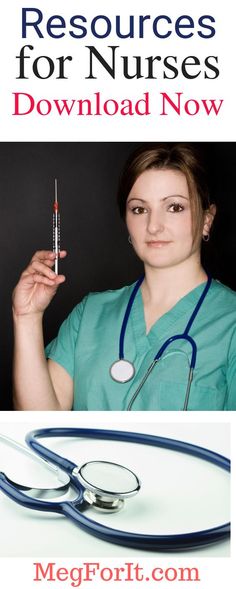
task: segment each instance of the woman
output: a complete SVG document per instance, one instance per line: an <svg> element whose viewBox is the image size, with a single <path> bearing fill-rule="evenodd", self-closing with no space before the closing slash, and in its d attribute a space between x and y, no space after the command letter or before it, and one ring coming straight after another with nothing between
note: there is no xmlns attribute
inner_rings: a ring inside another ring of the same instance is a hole
<svg viewBox="0 0 236 589"><path fill-rule="evenodd" d="M22 275L13 295L13 310L15 333L14 383L16 409L49 410L207 410L236 410L236 293L208 277L201 263L201 241L208 241L215 213L215 205L210 203L203 172L194 149L183 145L161 145L144 146L131 156L121 178L118 197L120 212L126 222L130 243L144 265L144 276L137 285L124 286L121 290L90 294L75 308L61 327L57 338L44 351L42 325L43 314L65 277L52 271L55 255L48 251L37 252ZM159 361L153 366L154 357ZM67 255L64 250L59 256Z"/></svg>

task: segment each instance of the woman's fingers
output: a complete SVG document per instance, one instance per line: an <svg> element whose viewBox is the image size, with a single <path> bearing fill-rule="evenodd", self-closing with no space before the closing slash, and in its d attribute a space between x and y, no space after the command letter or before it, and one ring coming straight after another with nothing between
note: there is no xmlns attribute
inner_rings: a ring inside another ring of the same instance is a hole
<svg viewBox="0 0 236 589"><path fill-rule="evenodd" d="M63 250L59 252L59 258L65 258L67 255L67 251L65 250Z"/></svg>
<svg viewBox="0 0 236 589"><path fill-rule="evenodd" d="M57 254L51 251L43 250L41 251L37 251L32 258L30 263L22 275L23 276L26 274L32 274L36 272L44 275L53 280L56 275L52 268L55 262L56 257L65 258L68 253L64 250L63 250Z"/></svg>
<svg viewBox="0 0 236 589"><path fill-rule="evenodd" d="M64 258L67 254L67 251L65 250L58 252L58 254L50 250L42 250L35 252L35 254L33 256L31 261L39 260L44 261L48 259L52 261L54 261L57 256L57 254L60 258Z"/></svg>
<svg viewBox="0 0 236 589"><path fill-rule="evenodd" d="M65 281L65 276L61 275L57 276L56 275L54 280L52 280L50 279L45 276L36 273L32 276L33 280L33 282L38 284L42 284L56 288L57 286Z"/></svg>
<svg viewBox="0 0 236 589"><path fill-rule="evenodd" d="M39 312L42 313L47 307L56 293L57 289L65 280L65 275L58 275L54 272L53 267L56 257L56 255L53 251L41 250L36 252L33 256L29 265L23 272L17 285L13 293L13 308L15 316L34 314ZM64 250L57 255L63 259L68 253Z"/></svg>
<svg viewBox="0 0 236 589"><path fill-rule="evenodd" d="M40 261L36 260L30 264L31 271L41 274L53 280L56 276L56 273L44 263Z"/></svg>

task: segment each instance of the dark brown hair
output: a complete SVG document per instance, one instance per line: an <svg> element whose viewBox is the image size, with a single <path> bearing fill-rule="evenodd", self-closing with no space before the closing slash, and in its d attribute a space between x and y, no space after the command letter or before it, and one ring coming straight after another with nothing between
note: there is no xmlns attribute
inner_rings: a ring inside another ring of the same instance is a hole
<svg viewBox="0 0 236 589"><path fill-rule="evenodd" d="M201 163L200 154L194 146L182 143L174 144L161 143L159 144L145 144L135 151L129 158L124 168L120 181L118 192L118 203L121 217L125 219L126 209L126 202L133 185L139 176L144 172L151 169L166 170L175 170L181 172L185 175L187 181L191 205L194 235L197 235L202 225L204 211L208 210L210 206L209 194L204 169Z"/></svg>

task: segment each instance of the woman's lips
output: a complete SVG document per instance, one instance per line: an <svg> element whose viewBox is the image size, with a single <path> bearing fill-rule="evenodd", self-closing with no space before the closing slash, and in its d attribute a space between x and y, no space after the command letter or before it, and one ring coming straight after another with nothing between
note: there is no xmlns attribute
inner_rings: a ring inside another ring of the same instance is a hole
<svg viewBox="0 0 236 589"><path fill-rule="evenodd" d="M146 242L148 247L161 248L166 246L170 244L171 242L172 241L157 240L154 240Z"/></svg>

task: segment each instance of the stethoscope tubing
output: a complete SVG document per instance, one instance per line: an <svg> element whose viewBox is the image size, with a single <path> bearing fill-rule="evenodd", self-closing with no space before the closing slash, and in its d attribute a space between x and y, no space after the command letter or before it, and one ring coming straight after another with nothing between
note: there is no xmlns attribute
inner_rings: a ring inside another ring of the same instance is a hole
<svg viewBox="0 0 236 589"><path fill-rule="evenodd" d="M144 385L150 374L167 349L173 342L182 340L187 342L191 347L191 354L190 367L186 392L183 407L184 412L188 410L188 406L191 386L193 378L193 372L196 364L197 354L197 345L196 343L189 333L195 319L206 297L212 282L212 277L208 275L207 280L197 303L191 315L183 332L169 337L161 346L155 355L153 360L143 377L138 387L132 396L128 404L127 411L131 411L134 403L139 395ZM116 381L117 379L112 373L112 367L120 361L124 360L124 346L126 331L133 304L138 291L141 286L144 279L144 275L142 275L135 284L131 293L125 312L121 328L119 342L119 361L113 364L110 370L112 376ZM133 368L132 374L134 374L135 370L132 362L127 361ZM118 381L119 382L126 382L126 380Z"/></svg>
<svg viewBox="0 0 236 589"><path fill-rule="evenodd" d="M174 439L147 434L122 431L86 428L44 428L39 430L35 430L27 434L26 440L30 447L40 455L56 464L70 473L72 484L81 491L81 484L73 476L74 463L53 452L39 442L37 438L70 437L120 441L142 444L179 452L207 461L224 470L230 472L230 460L222 455L203 447ZM81 528L102 539L118 544L143 549L164 551L168 550L174 551L205 546L228 538L230 534L230 522L210 529L183 534L161 535L137 534L113 529L93 521L75 508L77 501L63 503L62 512L68 517L79 524Z"/></svg>
<svg viewBox="0 0 236 589"><path fill-rule="evenodd" d="M228 523L215 528L203 530L200 532L195 532L183 534L165 535L153 535L123 531L111 528L94 521L77 511L75 512L72 505L68 503L63 506L63 513L72 520L77 522L82 529L103 540L111 542L120 545L147 550L170 551L176 551L196 548L201 547L221 541L229 537L229 532Z"/></svg>
<svg viewBox="0 0 236 589"><path fill-rule="evenodd" d="M14 501L21 505L30 509L42 511L52 511L58 513L62 513L62 503L56 502L54 503L50 501L40 500L34 498L21 491L19 487L14 482L10 481L6 475L2 472L0 472L0 489L9 497ZM81 495L82 497L82 490Z"/></svg>
<svg viewBox="0 0 236 589"><path fill-rule="evenodd" d="M137 281L135 284L130 296L126 309L123 320L120 333L119 342L119 360L124 359L124 343L126 330L129 318L134 301L137 293L144 279L144 273Z"/></svg>
<svg viewBox="0 0 236 589"><path fill-rule="evenodd" d="M159 360L162 356L167 347L173 342L180 339L183 339L189 342L192 348L191 364L191 368L194 368L196 363L197 349L196 343L190 335L189 337L189 332L196 317L203 303L210 288L212 281L212 277L208 275L207 281L205 285L197 303L193 311L185 328L183 333L172 336L164 343L156 354L153 360ZM124 343L126 331L129 319L134 301L136 297L138 291L144 279L144 275L142 275L135 284L130 296L124 316L121 328L119 342L119 360L124 359Z"/></svg>
<svg viewBox="0 0 236 589"><path fill-rule="evenodd" d="M41 456L36 453L32 451L26 446L3 434L0 434L0 442L2 442L8 446L13 448L27 457L41 465L45 466L52 473L56 474L58 479L58 485L55 486L54 489L50 488L47 489L43 488L29 486L18 482L13 481L7 476L7 480L14 483L18 488L27 491L32 490L45 493L51 492L53 490L57 492L62 492L66 490L70 483L70 479L68 475L65 476L65 472L60 471L53 463L48 461L44 461Z"/></svg>
<svg viewBox="0 0 236 589"><path fill-rule="evenodd" d="M83 497L84 488L73 475L73 470L76 465L72 462L50 450L39 442L37 438L69 437L111 440L128 442L154 446L184 453L209 462L225 470L230 472L230 461L225 457L206 448L178 440L157 436L139 433L110 430L83 428L43 428L27 433L26 440L29 446L39 455L63 469L70 475L72 487L77 488L77 498L71 501L52 502L38 500L27 496L10 482L4 474L0 472L0 487L5 494L23 506L36 510L53 512L64 515L80 526L85 531L103 540L120 545L147 550L170 551L177 551L206 546L228 538L230 534L230 522L213 528L188 533L168 535L153 535L128 532L111 528L89 518L81 511L86 504Z"/></svg>
<svg viewBox="0 0 236 589"><path fill-rule="evenodd" d="M26 437L26 442L36 453L67 471L72 472L76 465L72 462L62 457L41 444L37 438L66 437L76 437L129 442L154 446L191 455L212 463L221 468L230 472L230 460L227 458L213 451L206 448L178 440L154 435L131 432L116 430L111 430L88 428L41 428L28 433Z"/></svg>
<svg viewBox="0 0 236 589"><path fill-rule="evenodd" d="M79 525L80 528L98 538L119 545L147 550L170 551L175 551L191 549L206 546L223 540L228 538L230 532L229 523L218 527L190 533L169 535L155 535L132 533L110 528L92 520L76 509L78 502L81 506L83 501L80 497L74 501L68 502L54 503L46 501L40 501L27 496L19 490L11 483L7 481L7 477L2 473L0 473L0 488L6 495L19 504L30 509L45 512L53 512L65 516Z"/></svg>

